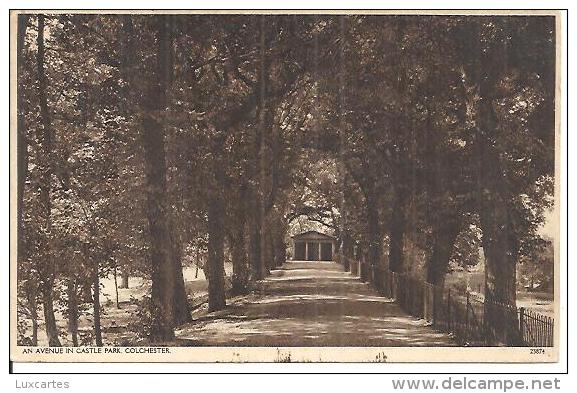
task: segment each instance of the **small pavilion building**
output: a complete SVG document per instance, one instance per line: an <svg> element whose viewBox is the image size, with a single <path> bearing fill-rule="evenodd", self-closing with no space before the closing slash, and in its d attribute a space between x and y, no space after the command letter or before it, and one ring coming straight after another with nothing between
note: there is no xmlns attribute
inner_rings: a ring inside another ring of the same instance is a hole
<svg viewBox="0 0 577 393"><path fill-rule="evenodd" d="M336 247L336 238L332 236L315 231L309 231L292 236L293 248L293 260L304 261L332 261Z"/></svg>

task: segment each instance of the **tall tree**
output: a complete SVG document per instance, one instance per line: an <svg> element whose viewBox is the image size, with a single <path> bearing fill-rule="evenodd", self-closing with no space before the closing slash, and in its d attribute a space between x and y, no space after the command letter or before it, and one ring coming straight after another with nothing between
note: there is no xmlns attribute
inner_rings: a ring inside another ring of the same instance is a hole
<svg viewBox="0 0 577 393"><path fill-rule="evenodd" d="M167 188L164 126L162 114L167 106L167 92L169 80L169 36L166 16L158 16L154 19L156 47L156 68L149 86L143 100L143 106L144 112L141 118L141 140L144 151L144 158L147 187L147 213L149 226L151 246L152 280L152 303L154 319L151 331L151 339L155 341L169 341L174 339L174 266L173 243L170 235L169 214L169 207L167 201Z"/></svg>
<svg viewBox="0 0 577 393"><path fill-rule="evenodd" d="M55 259L50 249L50 236L52 228L51 213L51 186L54 160L53 149L53 133L47 97L48 84L45 67L45 15L39 14L37 18L38 23L37 52L38 95L43 132L42 141L42 160L43 174L41 182L40 197L43 207L44 256L44 261L40 266L42 299L46 332L50 346L60 346L54 310L53 293L57 272Z"/></svg>
<svg viewBox="0 0 577 393"><path fill-rule="evenodd" d="M224 203L221 195L215 194L213 198L209 203L208 210L208 262L209 282L208 286L209 296L209 311L215 311L224 308L226 305L224 282L224 233L223 229L224 221Z"/></svg>
<svg viewBox="0 0 577 393"><path fill-rule="evenodd" d="M28 150L28 131L26 121L25 92L19 92L17 99L17 165L18 171L17 175L18 179L17 186L17 231L18 235L17 252L17 258L19 267L28 265L27 261L28 255L26 249L24 219L25 206L24 205L24 197L26 184L28 176L29 155ZM37 277L29 270L33 270L28 267L20 270L19 276L25 280L24 287L26 298L28 312L32 325L31 344L35 346L38 342L38 325L37 302L38 282ZM25 64L26 35L30 18L28 15L19 15L17 22L17 70L18 86L24 86L25 76L26 71Z"/></svg>
<svg viewBox="0 0 577 393"><path fill-rule="evenodd" d="M270 39L268 31L270 29L269 22L265 16L261 14L260 19L260 41L259 46L260 56L259 83L260 95L258 128L260 144L259 152L260 162L259 191L259 206L261 223L260 226L260 262L255 273L257 279L262 279L266 276L269 265L272 258L269 245L270 238L270 200L272 189L270 167L272 159L271 154L271 136L273 124L273 110L271 107L271 98L268 93L270 90L270 67L271 61L268 52L268 43Z"/></svg>
<svg viewBox="0 0 577 393"><path fill-rule="evenodd" d="M517 316L509 309L516 306L516 269L520 253L527 251L528 240L535 234L534 224L540 221L547 201L537 190L553 176L554 122L551 110L553 100L555 44L553 18L515 19L500 18L496 20L479 20L469 24L468 35L461 36L461 49L465 66L466 79L479 95L475 112L475 126L472 130L472 158L477 174L477 208L479 214L485 260L486 283L485 292L485 316L497 335L505 334L504 341L511 344L519 341L516 332ZM528 210L523 198L535 198L534 207ZM536 123L531 120L539 113L543 116L543 121ZM533 224L529 224L527 218L532 218ZM505 305L497 308L495 303ZM525 162L536 162L526 166Z"/></svg>

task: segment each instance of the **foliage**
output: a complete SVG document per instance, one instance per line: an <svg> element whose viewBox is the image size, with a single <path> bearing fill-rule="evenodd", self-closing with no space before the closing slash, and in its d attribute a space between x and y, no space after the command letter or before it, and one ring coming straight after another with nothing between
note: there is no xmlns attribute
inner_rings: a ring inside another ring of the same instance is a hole
<svg viewBox="0 0 577 393"><path fill-rule="evenodd" d="M553 206L554 160L555 35L553 18L545 17L509 17L342 15L111 15L61 14L45 16L45 96L51 122L52 152L46 154L38 62L38 15L26 19L18 76L19 112L27 157L23 183L21 231L22 250L18 263L19 314L33 320L41 302L39 288L47 254L55 261L56 278L52 295L62 316L74 319L68 284L77 284L78 318L94 307L89 290L96 278L123 271L157 281L155 239L151 225L159 215L167 219L166 234L177 273L191 261L224 275L224 256L230 256L236 269L259 269L258 254L278 259L290 232L320 228L337 236L345 252L355 244L377 264L394 259L406 272L438 263L443 276L448 271L478 264L480 247L492 248L494 238L514 239L507 246L524 279L530 269L540 272L536 280L545 284L551 272L539 233L546 211ZM165 187L161 212L155 210L147 164L160 162L146 149L143 127L147 120L157 128L164 164L158 178ZM147 299L142 300L131 327L148 336L155 312ZM490 232L498 207L507 212L500 237ZM419 268L404 252L428 256ZM48 185L50 209L41 198ZM25 329L22 321L19 332L23 340Z"/></svg>

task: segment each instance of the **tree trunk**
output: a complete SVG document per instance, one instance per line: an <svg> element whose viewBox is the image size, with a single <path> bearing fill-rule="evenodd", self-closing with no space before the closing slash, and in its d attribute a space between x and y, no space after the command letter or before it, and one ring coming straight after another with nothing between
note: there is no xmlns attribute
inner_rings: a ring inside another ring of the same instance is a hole
<svg viewBox="0 0 577 393"><path fill-rule="evenodd" d="M210 281L210 270L208 260L208 255L207 257L207 261L204 263L202 267L205 279L205 280Z"/></svg>
<svg viewBox="0 0 577 393"><path fill-rule="evenodd" d="M31 309L32 331L32 337L31 342L32 346L37 346L38 344L38 317L37 308L36 310L37 304L35 300L31 306L35 307Z"/></svg>
<svg viewBox="0 0 577 393"><path fill-rule="evenodd" d="M31 280L31 284L29 281L29 287L27 290L27 301L30 312L30 317L32 325L32 337L31 341L32 346L38 346L38 321L37 302L38 288L36 280Z"/></svg>
<svg viewBox="0 0 577 393"><path fill-rule="evenodd" d="M479 213L485 262L485 325L491 335L498 340L508 345L520 345L516 307L516 266L518 258L519 246L513 223L510 217L510 211L507 200L507 190L500 163L499 157L493 146L485 145L480 148L483 159L478 163L483 167L479 182Z"/></svg>
<svg viewBox="0 0 577 393"><path fill-rule="evenodd" d="M354 242L349 231L346 228L342 234L342 245L343 267L346 272L351 271L350 260L354 258Z"/></svg>
<svg viewBox="0 0 577 393"><path fill-rule="evenodd" d="M220 195L214 195L209 202L208 211L208 262L207 260L209 277L208 280L209 311L213 311L220 310L226 307L224 269L224 235L223 231L224 227L224 204Z"/></svg>
<svg viewBox="0 0 577 393"><path fill-rule="evenodd" d="M68 281L67 287L68 303L68 328L72 341L74 347L78 346L78 306L77 287L77 283L75 277L70 277Z"/></svg>
<svg viewBox="0 0 577 393"><path fill-rule="evenodd" d="M472 151L477 171L476 176L476 207L479 215L485 261L485 291L484 318L486 335L508 345L519 345L520 341L516 303L516 268L519 251L519 243L512 209L510 203L519 196L511 194L508 187L509 181L499 149L499 121L495 108L501 98L494 96L503 80L503 76L508 74L506 30L497 30L496 45L492 50L492 54L486 53L479 43L482 35L478 25L473 25L471 30L470 51L477 55L477 62L473 64L475 70L465 70L466 74L476 86L478 96L475 122L477 127L473 135Z"/></svg>
<svg viewBox="0 0 577 393"><path fill-rule="evenodd" d="M262 260L261 255L261 229L260 208L256 197L254 200L254 207L250 210L254 213L249 220L249 261L254 279L258 280L263 279L265 275L263 266L261 263Z"/></svg>
<svg viewBox="0 0 577 393"><path fill-rule="evenodd" d="M161 126L149 115L144 115L142 127L145 150L145 163L148 187L147 204L147 212L150 236L150 246L152 269L152 299L155 319L152 331L152 339L163 341L174 339L173 326L173 316L172 312L174 292L174 279L172 247L166 213L166 191L164 145L164 140L158 131Z"/></svg>
<svg viewBox="0 0 577 393"><path fill-rule="evenodd" d="M174 261L172 240L168 215L165 143L164 126L159 115L165 108L167 104L166 90L169 78L168 61L169 42L165 16L157 16L157 69L155 77L151 82L143 103L144 111L141 117L141 138L144 151L144 163L145 169L147 198L146 207L150 236L150 246L152 269L152 289L153 325L151 331L151 341L172 341L174 337L174 318L173 314L174 296Z"/></svg>
<svg viewBox="0 0 577 393"><path fill-rule="evenodd" d="M266 275L270 274L270 270L274 269L275 265L274 244L274 225L270 222L272 217L271 218L269 213L268 223L266 225L266 230L260 240L264 242L263 246L265 251L261 255L261 257L264 256L264 260L266 267Z"/></svg>
<svg viewBox="0 0 577 393"><path fill-rule="evenodd" d="M402 272L404 261L404 251L403 247L406 222L405 211L404 213L405 205L399 192L397 192L392 209L391 218L389 228L389 270L398 273Z"/></svg>
<svg viewBox="0 0 577 393"><path fill-rule="evenodd" d="M100 283L98 270L98 263L94 269L93 278L93 300L94 322L94 329L96 346L103 346L101 326L100 303Z"/></svg>
<svg viewBox="0 0 577 393"><path fill-rule="evenodd" d="M345 44L346 40L345 29L345 19L342 15L339 19L339 35L340 39L339 52L339 67L338 76L339 80L338 91L338 133L339 139L338 162L340 194L339 205L341 216L339 221L340 249L342 260L343 269L347 272L351 270L350 260L353 256L353 240L350 235L349 222L349 208L350 204L349 183L350 174L347 171L346 166L345 147L347 144L345 117L346 106L345 101L345 84L346 72L345 67L346 63L345 54Z"/></svg>
<svg viewBox="0 0 577 393"><path fill-rule="evenodd" d="M127 289L129 289L129 273L128 268L124 268L122 271L121 276L121 283L120 288Z"/></svg>
<svg viewBox="0 0 577 393"><path fill-rule="evenodd" d="M157 33L156 71L143 96L142 103L143 114L141 118L141 139L144 152L144 161L146 180L146 208L150 237L150 257L152 268L152 285L151 296L153 321L150 336L151 341L164 342L174 340L174 320L175 282L179 282L175 270L174 248L168 215L169 211L167 196L164 124L160 115L167 107L167 90L172 78L172 40L170 30L170 17L162 15L155 18ZM126 15L123 20L123 28L125 40L123 62L123 72L131 90L135 91L138 86L133 77L136 64L134 45L135 34L131 16ZM124 271L123 280L128 288L128 272ZM139 95L132 93L132 100Z"/></svg>
<svg viewBox="0 0 577 393"><path fill-rule="evenodd" d="M437 286L443 286L449 263L453 250L455 242L460 231L460 223L457 216L448 214L441 217L439 221L433 230L433 246L432 251L427 262L427 282Z"/></svg>
<svg viewBox="0 0 577 393"><path fill-rule="evenodd" d="M90 255L89 249L89 245L90 244L86 243L83 245L84 249L84 256L88 266L93 265L91 275L92 286L92 290L93 296L92 296L94 319L94 330L96 346L103 346L101 326L101 317L100 294L100 290L99 263L97 259L91 260Z"/></svg>
<svg viewBox="0 0 577 393"><path fill-rule="evenodd" d="M60 346L53 303L53 291L56 275L56 269L54 257L50 250L50 241L48 237L51 231L51 187L53 146L53 136L47 98L47 80L45 71L44 52L45 54L44 41L44 32L45 24L44 15L38 15L37 56L38 88L38 96L43 132L42 148L43 152L43 163L42 167L43 171L40 189L40 199L43 206L44 222L45 227L44 230L47 235L44 239L44 260L39 269L40 277L43 282L41 286L44 316L47 336L50 346Z"/></svg>
<svg viewBox="0 0 577 393"><path fill-rule="evenodd" d="M488 135L492 135L498 126L491 96L492 81L485 84L482 80L480 84L479 122L480 132L478 132L474 147L478 166L477 186L478 208L482 233L482 242L485 259L485 295L484 314L485 326L489 333L498 340L508 345L520 345L516 304L516 268L519 251L519 243L509 205L510 196L499 152L495 148L494 143Z"/></svg>
<svg viewBox="0 0 577 393"><path fill-rule="evenodd" d="M200 252L199 247L195 247L195 279L198 278L199 267L200 263Z"/></svg>
<svg viewBox="0 0 577 393"><path fill-rule="evenodd" d="M185 285L183 273L182 258L182 244L178 236L176 234L173 244L174 281L175 285L174 292L174 301L173 305L174 309L174 322L176 326L192 321Z"/></svg>
<svg viewBox="0 0 577 393"><path fill-rule="evenodd" d="M495 200L490 203L492 207L485 205L485 210L481 215L481 225L483 233L482 240L485 258L485 318L486 326L493 330L492 334L508 345L519 345L518 322L516 310L516 266L518 255L518 249L517 240L514 235L507 230L509 227L507 206L503 201Z"/></svg>
<svg viewBox="0 0 577 393"><path fill-rule="evenodd" d="M373 277L369 277L374 281L373 283L377 289L382 289L384 282L383 270L381 265L382 261L382 233L380 225L378 200L375 190L369 190L366 201L367 207L367 215L368 239L369 243L368 248L368 265L373 273Z"/></svg>
<svg viewBox="0 0 577 393"><path fill-rule="evenodd" d="M119 290L118 279L118 271L116 263L116 261L115 261L113 273L114 278L115 290L116 305L117 309L120 309L119 298L119 293L118 288Z"/></svg>
<svg viewBox="0 0 577 393"><path fill-rule="evenodd" d="M274 251L275 267L281 267L285 263L287 258L286 251L286 245L285 240L286 228L284 223L280 217L280 214L277 213L277 218L273 241L274 247Z"/></svg>
<svg viewBox="0 0 577 393"><path fill-rule="evenodd" d="M260 242L260 265L257 271L257 279L262 279L267 275L272 262L273 257L270 246L271 240L271 227L272 187L273 189L271 168L272 160L271 148L272 144L272 134L273 114L268 95L270 76L270 60L267 54L267 19L263 14L260 18L260 80L259 84L260 90L259 123L258 129L260 134L260 147L259 151L260 165L259 190L260 217L261 221Z"/></svg>
<svg viewBox="0 0 577 393"><path fill-rule="evenodd" d="M230 243L231 241L231 249L233 269L232 282L232 290L235 295L248 293L248 289L249 273L247 255L244 236L244 224L242 227L238 228L235 234L231 236Z"/></svg>
<svg viewBox="0 0 577 393"><path fill-rule="evenodd" d="M238 207L234 210L234 214L230 236L231 256L233 268L232 281L232 291L235 295L248 293L249 269L245 238L246 212L244 202L245 195L241 194Z"/></svg>
<svg viewBox="0 0 577 393"><path fill-rule="evenodd" d="M363 282L367 282L368 278L368 270L367 266L366 253L364 247L364 246L360 241L357 246L356 258L359 262L359 272L358 272L360 280Z"/></svg>
<svg viewBox="0 0 577 393"><path fill-rule="evenodd" d="M42 297L43 311L45 323L45 327L49 346L53 347L57 347L61 346L61 344L58 335L58 328L57 328L52 295L53 293L53 289L54 281L47 279L42 286Z"/></svg>
<svg viewBox="0 0 577 393"><path fill-rule="evenodd" d="M28 146L24 107L24 94L18 94L17 99L17 176L18 180L17 185L17 231L18 235L17 250L17 259L20 263L25 260L24 240L23 226L24 196L25 185L28 174ZM22 85L23 81L22 77L24 72L24 60L23 56L24 52L25 38L29 17L26 15L18 15L17 38L17 69L19 85Z"/></svg>
<svg viewBox="0 0 577 393"><path fill-rule="evenodd" d="M351 269L350 261L355 258L354 249L355 242L352 235L350 227L350 211L353 209L350 196L350 175L346 170L346 166L342 163L341 170L342 174L341 197L340 203L342 212L341 216L340 231L341 243L340 252L343 258L343 267L345 271L350 271ZM340 160L344 160L343 156Z"/></svg>

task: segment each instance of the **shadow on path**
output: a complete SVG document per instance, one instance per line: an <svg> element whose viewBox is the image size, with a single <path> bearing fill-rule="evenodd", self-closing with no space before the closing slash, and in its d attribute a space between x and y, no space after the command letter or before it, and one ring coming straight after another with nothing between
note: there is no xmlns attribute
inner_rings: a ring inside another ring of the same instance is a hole
<svg viewBox="0 0 577 393"><path fill-rule="evenodd" d="M204 310L196 313L194 322L184 326L176 332L179 344L187 346L454 346L455 344L446 334L437 332L420 320L415 319L402 311L400 307L389 299L380 296L366 284L342 270L341 266L333 262L287 262L281 269L273 271L269 277L263 281L260 293L231 299L231 304L223 311L208 313Z"/></svg>

